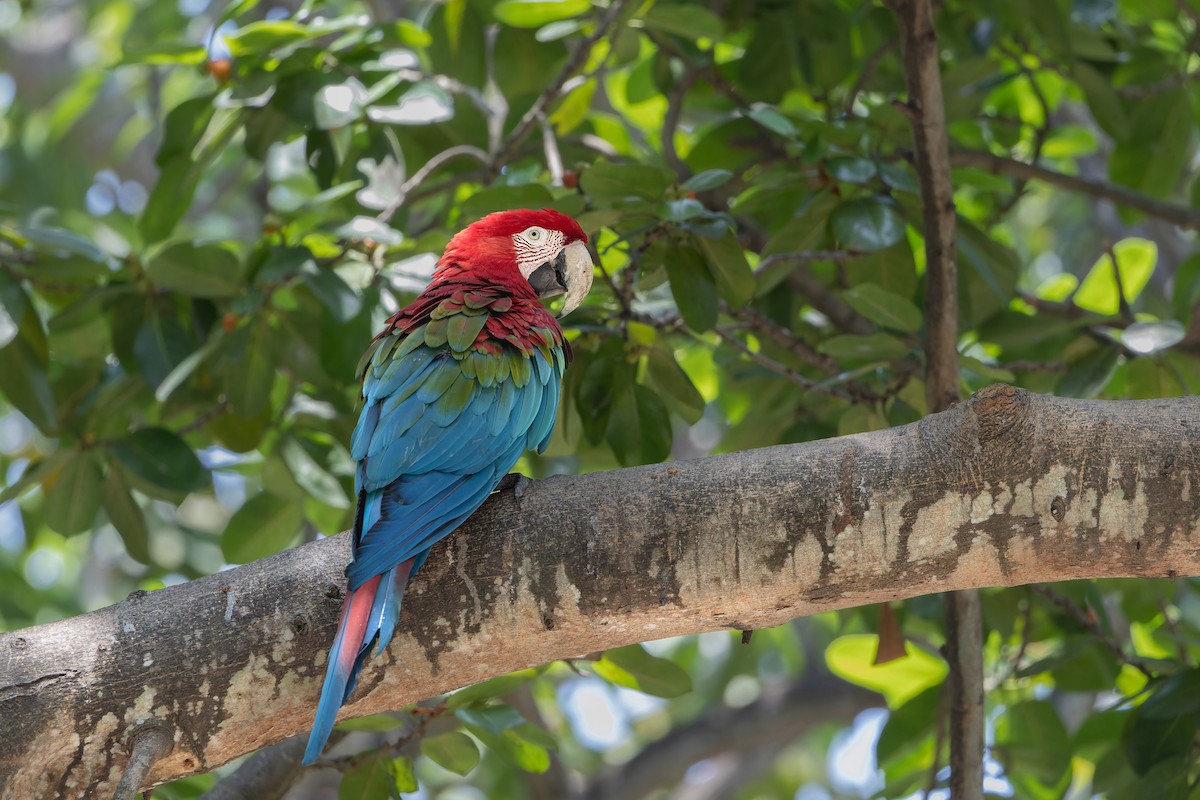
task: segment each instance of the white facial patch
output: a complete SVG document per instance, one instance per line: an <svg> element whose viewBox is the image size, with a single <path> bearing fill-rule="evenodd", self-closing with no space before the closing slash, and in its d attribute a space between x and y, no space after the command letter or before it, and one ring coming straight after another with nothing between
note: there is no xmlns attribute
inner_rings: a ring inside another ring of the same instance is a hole
<svg viewBox="0 0 1200 800"><path fill-rule="evenodd" d="M533 226L512 236L517 263L522 276L527 279L540 266L555 259L564 246L565 237L561 231L547 229L537 226Z"/></svg>

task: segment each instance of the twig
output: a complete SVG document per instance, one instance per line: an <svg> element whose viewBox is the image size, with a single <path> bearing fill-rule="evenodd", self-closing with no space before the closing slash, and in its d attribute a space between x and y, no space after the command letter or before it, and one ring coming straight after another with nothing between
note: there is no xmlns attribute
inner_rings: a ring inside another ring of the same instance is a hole
<svg viewBox="0 0 1200 800"><path fill-rule="evenodd" d="M1082 178L1055 171L1033 164L983 151L957 150L950 153L951 165L961 167L976 167L995 173L1019 178L1036 179L1074 192L1108 200L1118 205L1139 211L1189 230L1200 230L1200 210L1158 200L1142 193L1103 181Z"/></svg>
<svg viewBox="0 0 1200 800"><path fill-rule="evenodd" d="M1053 605L1069 614L1086 629L1098 641L1109 649L1122 662L1140 671L1147 677L1154 677L1152 672L1138 657L1128 655L1122 646L1100 627L1095 618L1064 596L1044 585L1033 585L1032 589L1047 598Z"/></svg>
<svg viewBox="0 0 1200 800"><path fill-rule="evenodd" d="M874 332L875 326L846 303L805 268L798 267L787 275L787 283L797 293L807 298L811 305L827 317L834 326L843 331L863 335ZM763 270L775 263L794 261L799 264L815 261L836 260L817 256L834 256L844 251L816 251L807 253L788 253L769 256L761 262L756 270L756 276L762 274Z"/></svg>
<svg viewBox="0 0 1200 800"><path fill-rule="evenodd" d="M547 169L550 175L552 186L562 186L564 170L562 160L554 130L544 114L539 117L539 123L542 131L543 147Z"/></svg>
<svg viewBox="0 0 1200 800"><path fill-rule="evenodd" d="M598 22L593 33L581 42L569 58L557 77L542 93L518 122L490 159L491 170L495 173L509 161L537 124L538 117L545 114L550 105L562 95L564 85L583 67L594 45L604 37L620 16L629 0L615 0Z"/></svg>
<svg viewBox="0 0 1200 800"><path fill-rule="evenodd" d="M661 145L664 159L675 174L678 181L682 182L691 176L691 171L679 156L675 144L675 137L682 112L683 104L687 94L696 80L697 74L694 69L688 69L676 82L667 96L667 108L663 118L661 137Z"/></svg>
<svg viewBox="0 0 1200 800"><path fill-rule="evenodd" d="M829 386L823 386L786 366L750 348L731 333L727 328L718 327L713 329L721 339L741 352L756 363L781 376L807 391L816 391L851 402L853 400L847 394Z"/></svg>
<svg viewBox="0 0 1200 800"><path fill-rule="evenodd" d="M296 736L258 751L243 763L231 774L221 779L212 789L200 796L200 800L276 800L284 795L306 769L299 764L307 742L307 736ZM340 732L334 732L340 737Z"/></svg>
<svg viewBox="0 0 1200 800"><path fill-rule="evenodd" d="M1132 324L1135 318L1128 301L1119 265L1119 261L1112 242L1106 239L1103 243L1104 248L1110 259L1116 287L1118 292L1119 314L1128 324Z"/></svg>
<svg viewBox="0 0 1200 800"><path fill-rule="evenodd" d="M891 53L896 44L896 40L889 40L875 51L862 66L858 78L848 94L844 107L844 115L848 117L853 114L853 108L858 96L863 90L885 56Z"/></svg>
<svg viewBox="0 0 1200 800"><path fill-rule="evenodd" d="M830 375L839 374L842 370L834 359L817 351L789 330L780 325L749 305L735 310L726 307L723 310L745 321L753 328L773 341L779 346L789 351L801 361Z"/></svg>
<svg viewBox="0 0 1200 800"><path fill-rule="evenodd" d="M151 722L133 735L130 757L114 794L114 800L134 800L153 764L171 751L173 744L172 737L163 724Z"/></svg>
<svg viewBox="0 0 1200 800"><path fill-rule="evenodd" d="M388 222L405 201L412 190L418 186L443 164L457 157L464 156L470 156L484 164L488 164L488 155L479 148L471 145L456 145L442 151L431 158L398 189L396 196L388 206L377 215L378 219L384 222Z"/></svg>

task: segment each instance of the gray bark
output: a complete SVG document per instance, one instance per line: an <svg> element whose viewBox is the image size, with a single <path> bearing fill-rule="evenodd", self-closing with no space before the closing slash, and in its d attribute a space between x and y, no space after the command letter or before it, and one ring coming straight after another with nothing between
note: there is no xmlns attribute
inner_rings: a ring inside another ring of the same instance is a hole
<svg viewBox="0 0 1200 800"><path fill-rule="evenodd" d="M717 629L758 629L810 613L955 589L1095 577L1200 575L1200 399L1129 402L1073 401L998 386L913 425L866 434L576 477L557 477L493 497L456 535L439 545L407 594L400 628L387 652L367 665L346 717L391 709L512 670L644 640ZM174 748L150 768L146 786L210 769L308 729L336 620L349 541L340 535L180 586L134 595L119 604L71 619L0 635L0 798L110 797L125 768L133 735L148 724L167 726Z"/></svg>

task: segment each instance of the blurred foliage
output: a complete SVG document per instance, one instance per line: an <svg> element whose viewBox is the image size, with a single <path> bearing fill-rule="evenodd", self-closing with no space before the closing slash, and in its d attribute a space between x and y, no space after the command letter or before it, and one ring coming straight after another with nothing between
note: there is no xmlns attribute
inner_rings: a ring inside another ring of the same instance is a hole
<svg viewBox="0 0 1200 800"><path fill-rule="evenodd" d="M894 102L904 94L895 18L881 5L853 0L596 3L471 0L270 4L102 0L87 4L0 0L0 371L0 613L6 629L46 622L265 555L350 524L351 465L346 448L356 411L355 363L381 321L419 291L450 234L491 210L547 205L579 217L603 265L592 298L566 322L576 356L551 450L518 465L528 475L586 471L865 431L917 420L925 413L921 371L923 241L908 122ZM732 740L739 798L905 797L938 783L942 621L938 597L896 607L911 656L883 667L871 667L880 611L861 608L759 633L744 647L723 633L613 651L596 660L524 671L454 695L432 713L387 715L347 724L370 750L344 771L341 797L387 797L422 785L427 797L535 797L539 772L584 782L717 706L749 706L765 685L821 668L881 693L890 711L876 741L867 723L833 718L753 764ZM1200 383L1200 263L1188 234L1088 196L974 167L957 169L963 392L997 380L1076 397L1145 398L1190 394ZM1193 797L1200 688L1200 592L1187 581L1091 582L984 592L990 736L989 789L1019 797ZM948 0L937 16L951 147L990 153L1125 186L1184 207L1200 201L1195 171L1200 7L1191 0ZM879 764L854 780L836 754L871 749ZM156 790L154 797L190 798L213 783L210 774ZM692 790L703 783L705 761L687 774Z"/></svg>

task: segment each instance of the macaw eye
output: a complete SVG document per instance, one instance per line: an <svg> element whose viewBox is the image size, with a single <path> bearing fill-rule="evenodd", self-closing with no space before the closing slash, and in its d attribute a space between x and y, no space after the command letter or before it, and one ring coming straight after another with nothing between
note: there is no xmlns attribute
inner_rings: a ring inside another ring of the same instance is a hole
<svg viewBox="0 0 1200 800"><path fill-rule="evenodd" d="M527 229L520 234L523 239L532 244L539 244L546 238L547 234L546 230L538 226L534 226Z"/></svg>

